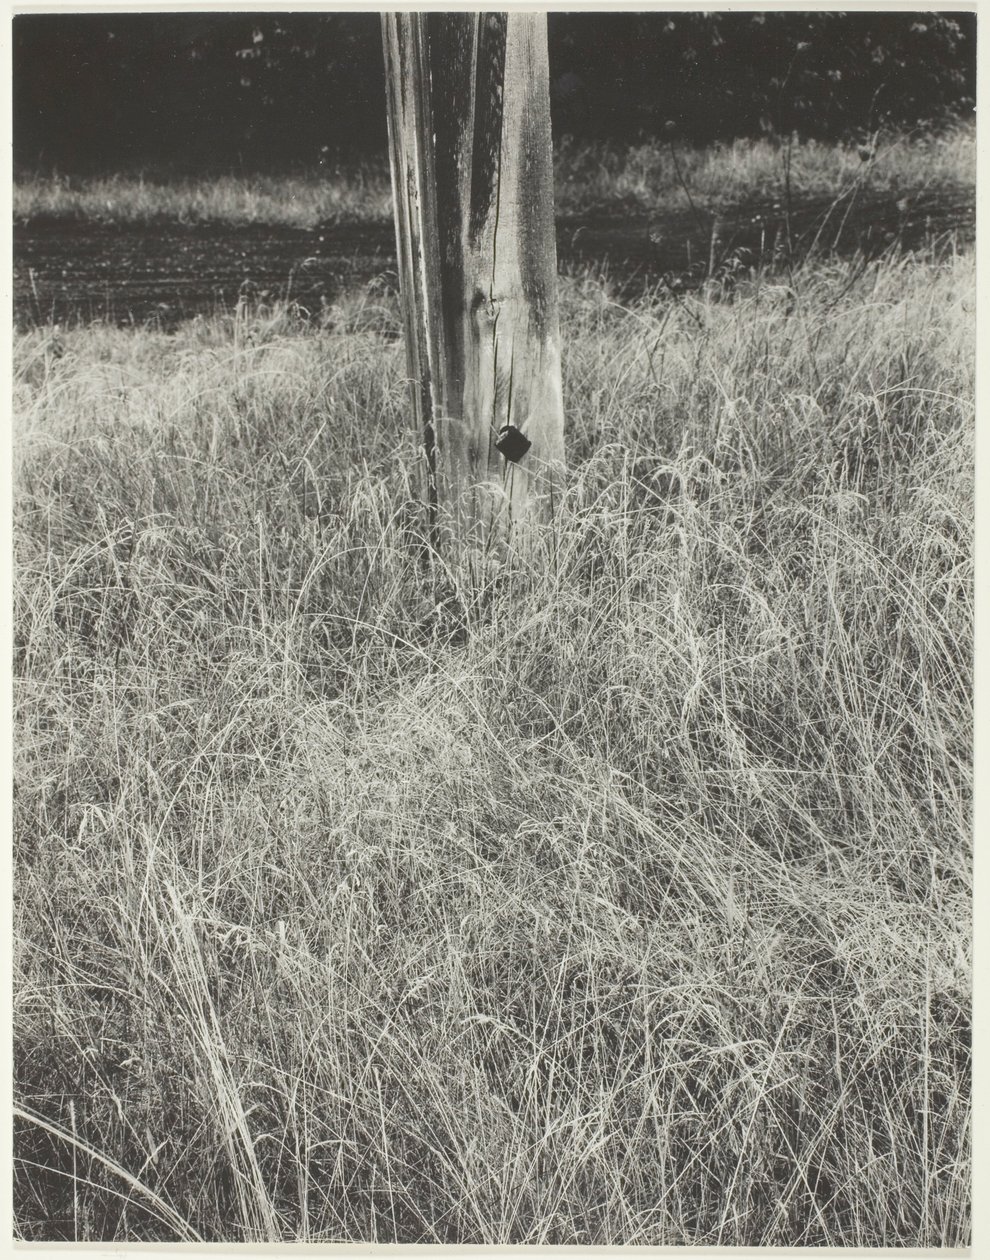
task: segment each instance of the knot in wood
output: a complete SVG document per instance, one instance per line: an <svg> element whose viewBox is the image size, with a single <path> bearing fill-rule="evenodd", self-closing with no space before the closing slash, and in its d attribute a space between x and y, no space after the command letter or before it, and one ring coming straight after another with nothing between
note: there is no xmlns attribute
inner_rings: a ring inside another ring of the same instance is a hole
<svg viewBox="0 0 990 1260"><path fill-rule="evenodd" d="M497 320L500 310L500 301L489 293L478 289L475 294L471 303L471 309L475 318L481 326L493 327Z"/></svg>

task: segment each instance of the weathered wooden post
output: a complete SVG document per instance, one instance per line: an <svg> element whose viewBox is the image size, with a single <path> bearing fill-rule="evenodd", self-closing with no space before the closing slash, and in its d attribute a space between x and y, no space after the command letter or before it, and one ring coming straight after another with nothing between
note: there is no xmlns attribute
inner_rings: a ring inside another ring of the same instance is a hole
<svg viewBox="0 0 990 1260"><path fill-rule="evenodd" d="M494 544L527 537L526 524L552 513L564 459L546 28L545 13L383 13L391 166L407 360L416 416L425 440L429 499L435 544L453 557L490 552Z"/></svg>

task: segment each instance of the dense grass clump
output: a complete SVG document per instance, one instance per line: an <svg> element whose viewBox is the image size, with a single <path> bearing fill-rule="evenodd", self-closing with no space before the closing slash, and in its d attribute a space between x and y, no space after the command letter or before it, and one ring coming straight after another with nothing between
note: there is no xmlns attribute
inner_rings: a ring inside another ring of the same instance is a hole
<svg viewBox="0 0 990 1260"><path fill-rule="evenodd" d="M791 274L618 305L597 279L566 281L563 304L570 485L553 527L555 564L462 593L463 618L444 619L424 556L418 440L411 428L393 312L320 331L280 310L191 322L174 335L96 326L22 334L16 344L16 1214L24 1238L935 1246L969 1241L969 1108L973 258L945 252L865 263L819 261Z"/></svg>

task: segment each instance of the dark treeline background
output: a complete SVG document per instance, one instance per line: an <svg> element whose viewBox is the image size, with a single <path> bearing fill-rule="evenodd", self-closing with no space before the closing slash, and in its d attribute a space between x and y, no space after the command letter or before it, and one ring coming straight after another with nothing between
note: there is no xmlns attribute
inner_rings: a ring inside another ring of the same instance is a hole
<svg viewBox="0 0 990 1260"><path fill-rule="evenodd" d="M384 156L386 133L380 25L377 13L183 13L20 15L13 23L14 167L78 173L136 170L179 173L278 172ZM882 125L936 125L972 110L975 91L975 14L869 12L737 13L554 13L549 16L552 99L556 136L623 143L664 134L699 143L745 135L790 133L835 138Z"/></svg>

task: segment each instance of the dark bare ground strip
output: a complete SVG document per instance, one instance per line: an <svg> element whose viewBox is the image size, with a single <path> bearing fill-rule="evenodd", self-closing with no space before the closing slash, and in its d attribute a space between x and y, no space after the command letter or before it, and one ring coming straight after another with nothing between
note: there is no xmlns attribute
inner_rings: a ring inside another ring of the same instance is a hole
<svg viewBox="0 0 990 1260"><path fill-rule="evenodd" d="M316 232L282 227L177 224L111 225L82 221L37 220L14 227L14 316L19 326L38 321L101 318L120 324L154 321L170 327L184 318L234 308L242 296L249 301L294 299L315 314L337 293L394 266L394 236L389 224L340 229L328 251Z"/></svg>
<svg viewBox="0 0 990 1260"><path fill-rule="evenodd" d="M394 232L390 223L330 224L311 230L277 227L158 223L136 226L63 219L35 219L14 224L14 319L20 327L51 321L103 319L120 324L149 322L172 328L184 318L234 308L241 296L250 301L292 301L317 318L340 293L380 276L387 288L396 285ZM717 216L687 209L659 217L631 204L556 220L557 248L562 272L593 266L606 271L627 292L667 279L686 288L696 285L711 271L803 257L812 248L827 253L878 253L895 244L911 250L942 234L953 234L962 245L975 237L975 204L972 192L953 188L915 194L809 199L788 209L782 202L756 201L726 209Z"/></svg>

